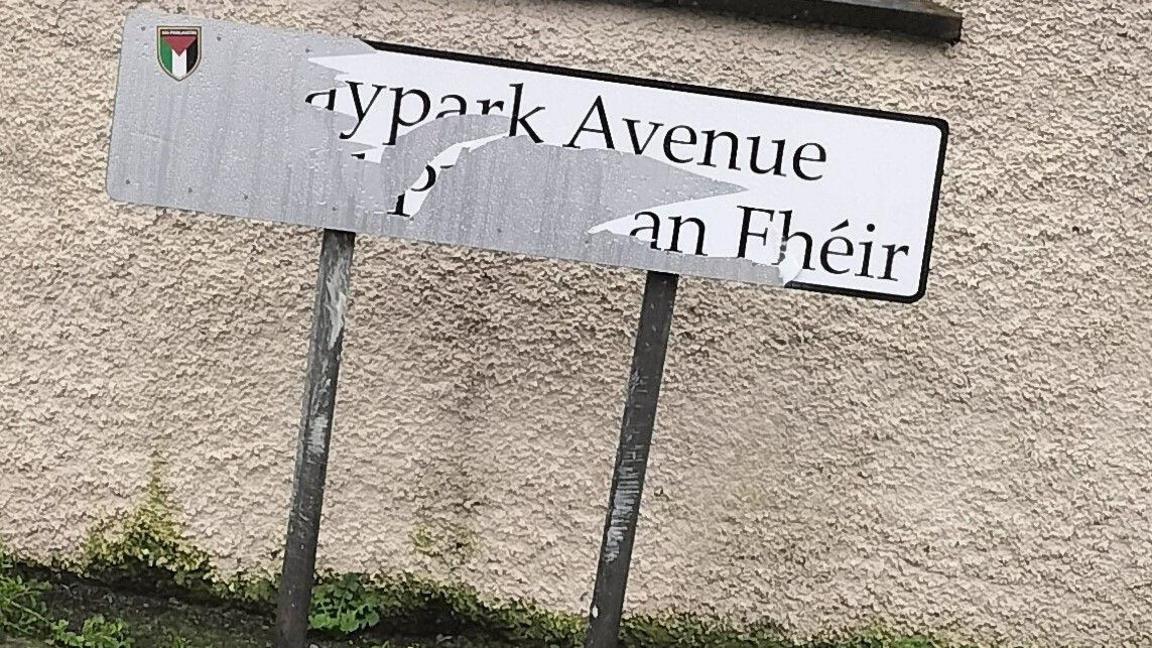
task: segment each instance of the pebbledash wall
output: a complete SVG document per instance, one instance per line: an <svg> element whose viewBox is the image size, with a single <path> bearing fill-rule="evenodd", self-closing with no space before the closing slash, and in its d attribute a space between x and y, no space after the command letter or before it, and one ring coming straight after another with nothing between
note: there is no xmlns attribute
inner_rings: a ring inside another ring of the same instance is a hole
<svg viewBox="0 0 1152 648"><path fill-rule="evenodd" d="M876 623L974 640L1043 646L1152 645L1152 205L1152 5L1144 0L947 0L965 15L965 40L955 46L852 30L766 22L693 10L579 0L186 1L152 5L199 15L944 117L952 130L929 292L912 307L693 279L683 281L629 597L632 611L687 610L780 621L799 634ZM112 204L103 185L121 22L134 1L0 0L0 540L23 555L72 556L93 524L137 505L158 463L193 542L209 551L222 571L276 569L286 516L318 243L314 230ZM642 280L642 273L361 237L319 562L336 571L414 571L504 597L526 597L556 609L583 611L589 600Z"/></svg>

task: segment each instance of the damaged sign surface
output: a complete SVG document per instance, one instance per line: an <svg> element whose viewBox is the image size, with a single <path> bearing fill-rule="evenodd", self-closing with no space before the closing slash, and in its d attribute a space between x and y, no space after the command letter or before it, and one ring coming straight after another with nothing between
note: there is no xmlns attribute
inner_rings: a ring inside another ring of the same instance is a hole
<svg viewBox="0 0 1152 648"><path fill-rule="evenodd" d="M125 22L108 173L108 194L122 201L602 264L908 302L924 295L948 129L939 119L815 103L251 26L139 10Z"/></svg>

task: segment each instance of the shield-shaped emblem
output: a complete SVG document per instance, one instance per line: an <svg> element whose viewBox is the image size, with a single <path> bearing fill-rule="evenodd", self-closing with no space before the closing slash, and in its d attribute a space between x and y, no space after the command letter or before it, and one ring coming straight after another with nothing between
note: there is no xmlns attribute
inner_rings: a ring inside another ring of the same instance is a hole
<svg viewBox="0 0 1152 648"><path fill-rule="evenodd" d="M178 81L184 79L194 71L200 62L201 31L199 27L157 27L157 57L162 68L169 76Z"/></svg>

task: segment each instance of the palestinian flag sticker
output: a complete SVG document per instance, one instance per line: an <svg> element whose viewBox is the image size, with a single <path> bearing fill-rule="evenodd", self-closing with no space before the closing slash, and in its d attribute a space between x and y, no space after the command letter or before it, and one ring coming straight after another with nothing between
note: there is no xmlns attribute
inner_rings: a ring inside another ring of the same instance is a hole
<svg viewBox="0 0 1152 648"><path fill-rule="evenodd" d="M157 27L157 56L162 69L172 78L179 81L190 75L198 66L200 59L200 51L201 31L199 27Z"/></svg>

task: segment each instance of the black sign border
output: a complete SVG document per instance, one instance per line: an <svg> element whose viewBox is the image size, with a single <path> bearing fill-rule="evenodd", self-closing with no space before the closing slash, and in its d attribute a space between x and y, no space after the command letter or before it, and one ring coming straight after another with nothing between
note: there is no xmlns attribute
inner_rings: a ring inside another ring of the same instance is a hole
<svg viewBox="0 0 1152 648"><path fill-rule="evenodd" d="M365 39L360 40L376 50L572 77L633 86L638 86L785 106L928 125L938 128L942 133L919 285L916 293L906 296L796 282L785 283L785 288L908 304L916 302L925 296L934 240L950 127L946 120L933 117L783 97L662 80L638 77L538 63L511 60L480 55Z"/></svg>

